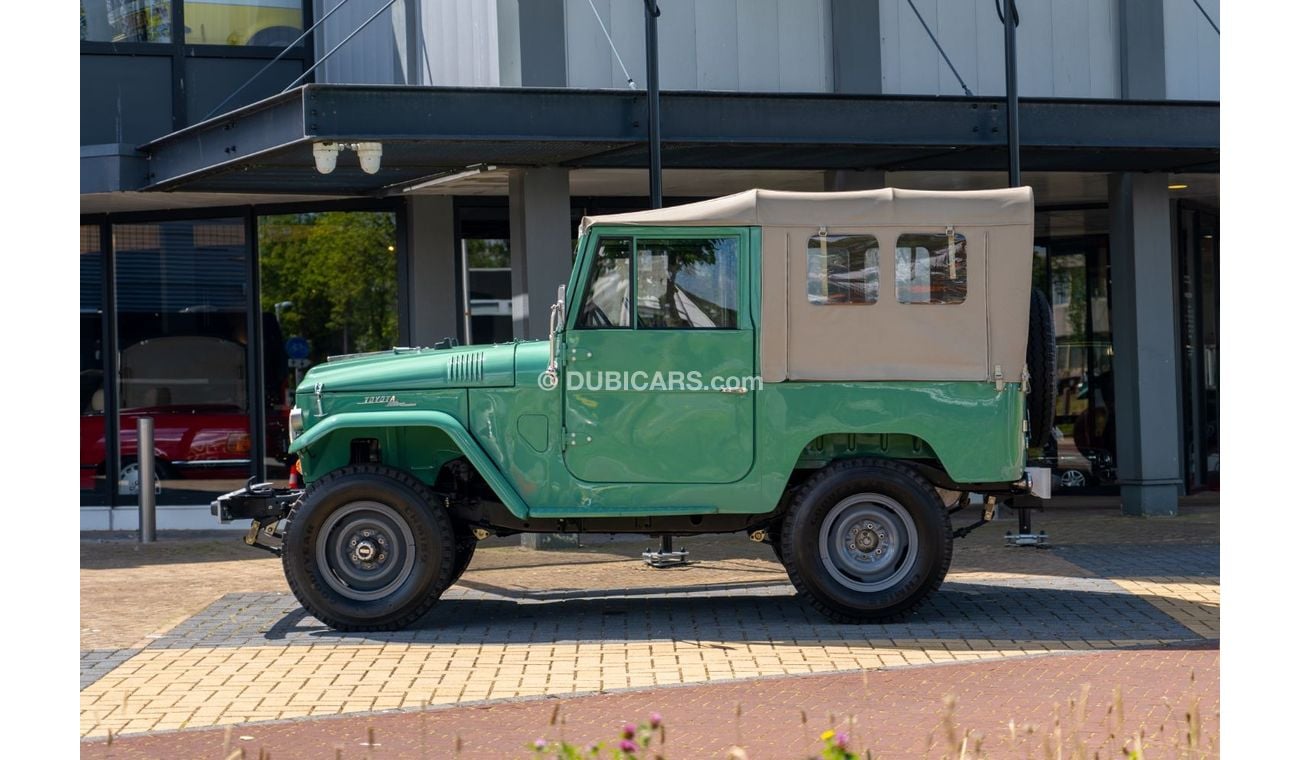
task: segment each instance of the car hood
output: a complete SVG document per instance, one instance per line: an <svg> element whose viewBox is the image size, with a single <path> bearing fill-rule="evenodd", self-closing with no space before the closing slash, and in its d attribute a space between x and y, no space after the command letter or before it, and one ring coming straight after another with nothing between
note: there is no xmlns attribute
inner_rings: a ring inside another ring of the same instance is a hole
<svg viewBox="0 0 1300 760"><path fill-rule="evenodd" d="M487 346L469 346L446 349L401 349L335 358L324 364L317 365L308 372L298 390L299 394L312 394L319 383L323 392L388 392L452 388L491 387L507 387L515 385L515 356L519 342Z"/></svg>

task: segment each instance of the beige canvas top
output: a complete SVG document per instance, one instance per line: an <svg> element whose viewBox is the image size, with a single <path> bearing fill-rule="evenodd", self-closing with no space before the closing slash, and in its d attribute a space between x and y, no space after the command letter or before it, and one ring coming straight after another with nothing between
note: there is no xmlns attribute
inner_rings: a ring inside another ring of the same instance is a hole
<svg viewBox="0 0 1300 760"><path fill-rule="evenodd" d="M923 191L892 189L825 193L751 190L720 198L663 209L583 218L581 232L600 224L629 224L653 226L758 226L762 228L760 372L765 382L794 380L969 380L1018 382L1024 368L1032 271L1033 199L1030 187L975 191ZM896 256L896 244L901 234L946 234L948 227L965 239L966 292L961 303L907 303L896 292L896 276L904 258ZM810 295L808 249L818 250L822 232L829 236L868 235L876 240L878 292L874 303L818 303Z"/></svg>
<svg viewBox="0 0 1300 760"><path fill-rule="evenodd" d="M1030 187L972 191L931 191L888 188L875 190L840 192L803 192L754 189L709 200L652 210L586 217L582 220L581 233L596 224L619 224L716 226L865 225L934 224L936 219L946 219L949 224L970 223L986 226L1032 223L1033 203Z"/></svg>

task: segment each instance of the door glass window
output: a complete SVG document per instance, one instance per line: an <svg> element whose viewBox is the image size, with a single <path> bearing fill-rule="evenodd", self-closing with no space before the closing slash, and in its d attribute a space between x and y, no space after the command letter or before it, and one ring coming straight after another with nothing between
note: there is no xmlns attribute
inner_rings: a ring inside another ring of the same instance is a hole
<svg viewBox="0 0 1300 760"><path fill-rule="evenodd" d="M966 299L966 238L960 234L948 235L943 233L901 234L897 241L895 271L897 300L901 303L918 304L960 304Z"/></svg>
<svg viewBox="0 0 1300 760"><path fill-rule="evenodd" d="M637 325L644 329L735 329L737 325L738 295L738 239L732 238L637 240Z"/></svg>
<svg viewBox="0 0 1300 760"><path fill-rule="evenodd" d="M602 238L591 268L576 326L584 329L630 328L629 288L632 240L625 238Z"/></svg>
<svg viewBox="0 0 1300 760"><path fill-rule="evenodd" d="M817 305L836 304L873 304L879 299L879 243L874 235L818 235L809 238L807 250L807 294L809 302Z"/></svg>

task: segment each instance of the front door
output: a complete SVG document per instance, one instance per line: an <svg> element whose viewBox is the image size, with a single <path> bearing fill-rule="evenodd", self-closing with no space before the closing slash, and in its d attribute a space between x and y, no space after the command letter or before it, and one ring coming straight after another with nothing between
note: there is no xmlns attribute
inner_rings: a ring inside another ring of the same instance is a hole
<svg viewBox="0 0 1300 760"><path fill-rule="evenodd" d="M603 234L591 243L565 342L565 461L571 473L583 481L617 483L727 483L742 479L753 465L755 330L748 302L750 231L746 229L701 229L669 232L643 229L623 234Z"/></svg>

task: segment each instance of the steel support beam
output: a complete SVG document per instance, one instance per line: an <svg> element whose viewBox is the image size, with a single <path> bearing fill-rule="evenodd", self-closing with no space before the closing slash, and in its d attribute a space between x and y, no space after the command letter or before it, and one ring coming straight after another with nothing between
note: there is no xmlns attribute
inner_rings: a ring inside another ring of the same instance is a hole
<svg viewBox="0 0 1300 760"><path fill-rule="evenodd" d="M401 182L476 163L521 167L547 166L641 168L647 166L647 100L643 92L610 90L398 87L310 85L166 136L141 148L150 158L149 189L231 192L317 192L373 194ZM889 169L976 169L1006 166L1005 102L998 98L928 98L826 94L671 92L662 94L662 135L664 166L688 168ZM1117 165L1130 171L1217 171L1219 141L1218 104L1194 102L1020 100L1021 143L1025 169L1073 171L1114 169ZM378 175L361 174L353 156L340 156L338 168L326 179L315 172L309 143L319 140L385 142L383 167Z"/></svg>

